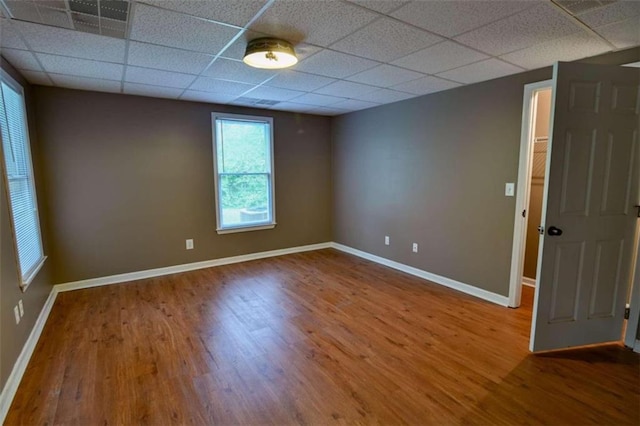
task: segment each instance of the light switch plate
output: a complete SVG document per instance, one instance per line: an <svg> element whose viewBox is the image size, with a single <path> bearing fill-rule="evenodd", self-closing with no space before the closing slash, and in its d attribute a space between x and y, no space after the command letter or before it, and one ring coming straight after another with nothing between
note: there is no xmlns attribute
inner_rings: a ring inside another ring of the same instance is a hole
<svg viewBox="0 0 640 426"><path fill-rule="evenodd" d="M186 249L189 250L193 249L194 248L194 244L193 239L187 239L186 242Z"/></svg>
<svg viewBox="0 0 640 426"><path fill-rule="evenodd" d="M505 196L508 196L513 197L515 193L515 183L506 183L505 188Z"/></svg>
<svg viewBox="0 0 640 426"><path fill-rule="evenodd" d="M20 315L18 306L16 305L14 308L14 313L16 324L19 324L20 322Z"/></svg>

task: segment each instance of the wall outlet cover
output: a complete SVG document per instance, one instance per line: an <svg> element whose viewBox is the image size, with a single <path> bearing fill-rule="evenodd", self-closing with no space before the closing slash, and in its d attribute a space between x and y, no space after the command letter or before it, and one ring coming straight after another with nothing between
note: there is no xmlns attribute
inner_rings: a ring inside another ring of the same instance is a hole
<svg viewBox="0 0 640 426"><path fill-rule="evenodd" d="M509 196L511 197L515 195L515 183L506 183L505 188L505 196Z"/></svg>

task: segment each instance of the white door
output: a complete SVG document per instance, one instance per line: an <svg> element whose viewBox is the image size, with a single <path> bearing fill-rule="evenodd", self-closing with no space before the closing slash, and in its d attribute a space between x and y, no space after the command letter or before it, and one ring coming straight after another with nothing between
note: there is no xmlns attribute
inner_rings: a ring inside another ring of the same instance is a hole
<svg viewBox="0 0 640 426"><path fill-rule="evenodd" d="M632 266L632 253L638 212L634 206L638 204L640 152L638 144L638 131L640 119L640 70L633 68L570 63L559 63L554 66L552 134L543 209L542 228L538 270L539 284L535 297L530 346L531 351L542 351L621 340L626 295Z"/></svg>

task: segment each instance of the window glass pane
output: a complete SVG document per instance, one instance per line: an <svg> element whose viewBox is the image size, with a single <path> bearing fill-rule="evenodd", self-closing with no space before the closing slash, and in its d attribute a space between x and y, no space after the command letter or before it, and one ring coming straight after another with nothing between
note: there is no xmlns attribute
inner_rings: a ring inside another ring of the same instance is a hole
<svg viewBox="0 0 640 426"><path fill-rule="evenodd" d="M269 128L267 123L224 119L217 121L217 149L218 173L270 173L270 155Z"/></svg>
<svg viewBox="0 0 640 426"><path fill-rule="evenodd" d="M219 176L219 188L221 211L221 226L224 227L271 222L270 199L270 190L269 185L270 175L266 174L225 174Z"/></svg>

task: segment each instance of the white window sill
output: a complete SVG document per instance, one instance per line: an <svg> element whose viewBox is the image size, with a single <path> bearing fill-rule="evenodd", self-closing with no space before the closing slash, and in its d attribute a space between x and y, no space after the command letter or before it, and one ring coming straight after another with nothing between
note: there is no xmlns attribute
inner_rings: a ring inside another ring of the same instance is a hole
<svg viewBox="0 0 640 426"><path fill-rule="evenodd" d="M41 260L39 262L33 269L26 278L22 280L20 287L23 292L24 292L35 278L43 266L47 258L47 256L43 256Z"/></svg>
<svg viewBox="0 0 640 426"><path fill-rule="evenodd" d="M232 227L223 228L219 228L216 230L218 234L226 234L233 233L254 231L272 229L276 226L276 223L267 223L265 224L251 225Z"/></svg>

